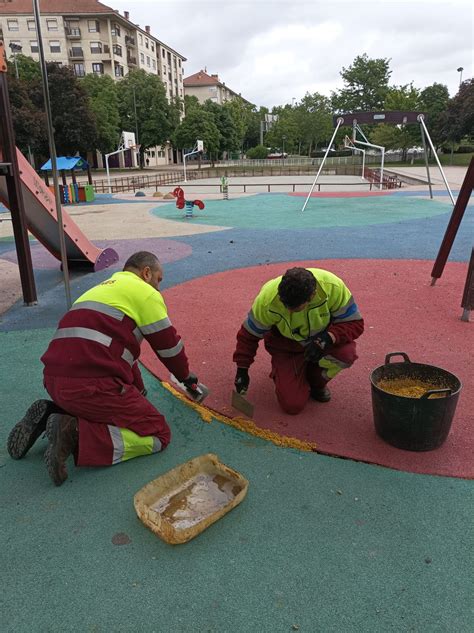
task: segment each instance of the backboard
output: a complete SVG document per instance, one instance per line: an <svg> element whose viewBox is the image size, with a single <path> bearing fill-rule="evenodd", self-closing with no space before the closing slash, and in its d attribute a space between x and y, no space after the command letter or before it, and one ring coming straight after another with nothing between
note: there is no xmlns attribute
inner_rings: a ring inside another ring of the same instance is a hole
<svg viewBox="0 0 474 633"><path fill-rule="evenodd" d="M135 132L131 132L123 131L122 134L122 144L125 150L136 146Z"/></svg>

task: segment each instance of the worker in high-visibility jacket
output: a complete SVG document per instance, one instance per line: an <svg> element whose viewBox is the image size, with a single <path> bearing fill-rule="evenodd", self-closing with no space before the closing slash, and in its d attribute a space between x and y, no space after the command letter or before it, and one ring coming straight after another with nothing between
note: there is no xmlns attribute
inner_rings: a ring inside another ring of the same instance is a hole
<svg viewBox="0 0 474 633"><path fill-rule="evenodd" d="M197 377L190 373L183 342L170 321L165 303L159 289L163 276L163 270L156 256L144 251L133 254L125 264L124 269L86 292L76 300L72 307L62 318L45 354L41 358L44 365L44 385L53 400L37 400L11 431L7 444L10 455L15 459L21 459L44 432L50 441L44 457L49 474L55 484L60 486L67 478L66 460L72 453L77 466L99 466L116 464L137 456L155 453L164 449L170 441L170 430L163 415L148 401L137 361L142 340L146 338L159 359L178 380L190 385L197 383Z"/></svg>
<svg viewBox="0 0 474 633"><path fill-rule="evenodd" d="M285 274L269 281L262 287L237 335L237 343L233 358L237 366L235 385L236 391L244 395L250 386L249 367L253 363L260 339L264 339L265 348L270 353L272 366L271 377L274 381L277 399L283 410L292 415L302 411L309 398L322 402L330 401L331 396L327 383L343 369L350 367L357 358L355 340L363 333L364 323L357 305L345 283L331 272L320 269L295 267L287 270Z"/></svg>

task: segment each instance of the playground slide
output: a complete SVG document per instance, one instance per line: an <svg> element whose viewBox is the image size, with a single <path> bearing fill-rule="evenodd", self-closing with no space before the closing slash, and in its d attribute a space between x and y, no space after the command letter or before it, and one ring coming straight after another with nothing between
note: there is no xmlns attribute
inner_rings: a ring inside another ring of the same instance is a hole
<svg viewBox="0 0 474 633"><path fill-rule="evenodd" d="M57 215L54 195L45 184L28 162L21 152L17 148L17 156L28 229L45 247L52 255L61 260ZM97 271L104 269L118 261L118 255L111 247L101 250L89 241L63 208L62 213L68 263L71 268L77 267L88 268ZM0 176L0 201L8 207L8 197L5 177Z"/></svg>

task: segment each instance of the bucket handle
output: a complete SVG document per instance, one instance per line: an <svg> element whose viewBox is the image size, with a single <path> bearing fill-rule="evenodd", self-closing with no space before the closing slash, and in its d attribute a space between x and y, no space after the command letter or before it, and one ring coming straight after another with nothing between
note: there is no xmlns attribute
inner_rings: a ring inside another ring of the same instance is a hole
<svg viewBox="0 0 474 633"><path fill-rule="evenodd" d="M445 388L441 389L429 390L422 395L420 399L428 399L431 395L440 393L447 394L447 396L450 396L452 392L452 388Z"/></svg>
<svg viewBox="0 0 474 633"><path fill-rule="evenodd" d="M411 362L407 354L403 352L391 352L393 353L388 353L385 358L385 364L389 364L390 363L390 359L395 356L402 356L404 360L404 362L411 363Z"/></svg>

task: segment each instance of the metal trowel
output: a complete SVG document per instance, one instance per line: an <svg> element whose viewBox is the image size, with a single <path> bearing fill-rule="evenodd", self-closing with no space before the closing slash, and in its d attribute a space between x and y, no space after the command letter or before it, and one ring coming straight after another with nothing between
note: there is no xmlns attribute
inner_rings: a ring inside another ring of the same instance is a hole
<svg viewBox="0 0 474 633"><path fill-rule="evenodd" d="M209 395L210 391L203 383L198 383L192 387L188 387L181 382L172 374L170 376L171 382L175 385L182 391L192 400L195 402L200 403Z"/></svg>
<svg viewBox="0 0 474 633"><path fill-rule="evenodd" d="M248 418L253 418L254 409L254 405L247 400L242 393L239 393L233 389L231 403L233 407L245 414Z"/></svg>

